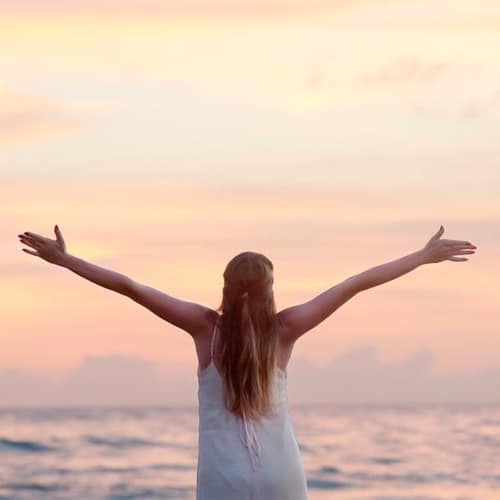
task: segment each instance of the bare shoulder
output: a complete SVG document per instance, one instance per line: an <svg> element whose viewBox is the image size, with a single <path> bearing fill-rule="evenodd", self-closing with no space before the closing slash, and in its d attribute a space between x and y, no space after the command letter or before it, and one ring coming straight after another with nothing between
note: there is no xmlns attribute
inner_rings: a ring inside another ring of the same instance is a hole
<svg viewBox="0 0 500 500"><path fill-rule="evenodd" d="M199 367L203 368L208 365L210 358L210 346L216 320L220 316L218 312L212 309L207 309L204 322L202 326L198 331L196 335L193 335L198 362Z"/></svg>
<svg viewBox="0 0 500 500"><path fill-rule="evenodd" d="M214 328L216 322L220 315L217 311L209 308L207 308L204 315L204 320L197 334L194 338L195 342L205 343L207 340L210 341Z"/></svg>
<svg viewBox="0 0 500 500"><path fill-rule="evenodd" d="M292 329L289 323L286 322L286 310L282 310L276 314L277 323L278 329L278 334L280 346L285 347L294 344L293 336L291 334Z"/></svg>
<svg viewBox="0 0 500 500"><path fill-rule="evenodd" d="M282 320L279 313L276 315L278 326L278 337L279 341L278 356L278 365L285 371L287 370L287 366L292 354L294 343L291 336L287 326Z"/></svg>
<svg viewBox="0 0 500 500"><path fill-rule="evenodd" d="M288 307L278 313L279 322L282 324L282 333L285 342L292 343L296 342L302 335L311 330L331 315L340 307L347 302L359 292L359 284L356 276L352 276L342 281L329 288L303 303Z"/></svg>

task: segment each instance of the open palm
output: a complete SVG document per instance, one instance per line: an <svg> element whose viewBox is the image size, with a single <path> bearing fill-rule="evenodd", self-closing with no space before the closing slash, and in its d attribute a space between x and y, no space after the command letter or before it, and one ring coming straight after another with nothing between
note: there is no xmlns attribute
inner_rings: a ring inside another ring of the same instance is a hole
<svg viewBox="0 0 500 500"><path fill-rule="evenodd" d="M30 250L23 248L23 251L32 255L37 256L51 263L58 263L63 255L66 254L66 245L61 232L57 225L53 228L57 239L54 240L32 232L27 232L18 235L21 242L33 248L35 251Z"/></svg>
<svg viewBox="0 0 500 500"><path fill-rule="evenodd" d="M477 248L477 247L468 241L459 240L441 239L441 237L444 232L444 227L441 225L437 233L432 236L424 248L426 259L428 263L435 263L447 260L459 262L469 260L465 257L457 257L460 255L473 254Z"/></svg>

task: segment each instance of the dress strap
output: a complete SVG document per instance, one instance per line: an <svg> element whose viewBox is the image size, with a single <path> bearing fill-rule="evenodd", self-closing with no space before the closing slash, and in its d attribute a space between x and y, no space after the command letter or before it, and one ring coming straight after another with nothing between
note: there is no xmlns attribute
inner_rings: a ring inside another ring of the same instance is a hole
<svg viewBox="0 0 500 500"><path fill-rule="evenodd" d="M214 356L215 336L216 337L217 328L220 316L218 316L216 321L214 327L212 335L210 351L211 355L211 359L213 360Z"/></svg>

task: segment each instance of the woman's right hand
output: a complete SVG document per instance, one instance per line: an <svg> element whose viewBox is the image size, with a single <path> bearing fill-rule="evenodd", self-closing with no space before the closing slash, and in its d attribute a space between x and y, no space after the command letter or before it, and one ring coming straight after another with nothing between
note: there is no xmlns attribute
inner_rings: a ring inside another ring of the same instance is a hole
<svg viewBox="0 0 500 500"><path fill-rule="evenodd" d="M57 239L54 240L32 232L27 232L18 235L21 243L31 247L37 251L33 251L23 248L22 251L41 258L48 262L59 265L62 261L66 252L66 244L61 232L57 225L53 228Z"/></svg>
<svg viewBox="0 0 500 500"><path fill-rule="evenodd" d="M467 261L468 259L464 257L455 257L458 255L473 254L477 247L468 241L443 239L440 239L444 231L442 224L439 230L430 239L423 249L424 258L426 263L437 263L445 260L456 261Z"/></svg>

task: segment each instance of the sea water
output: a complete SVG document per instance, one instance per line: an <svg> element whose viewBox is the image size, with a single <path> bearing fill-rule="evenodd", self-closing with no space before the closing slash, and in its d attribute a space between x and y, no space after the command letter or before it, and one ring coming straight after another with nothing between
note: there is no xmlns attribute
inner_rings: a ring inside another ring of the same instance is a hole
<svg viewBox="0 0 500 500"><path fill-rule="evenodd" d="M477 500L500 500L500 406L478 405L333 405L288 406L307 475L310 500L336 499L349 500L432 500L436 499ZM198 436L197 432L198 420L197 408L136 408L78 408L0 409L0 499L16 500L99 499L195 499Z"/></svg>

